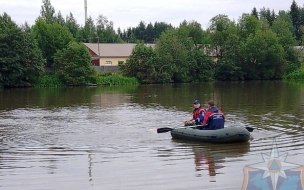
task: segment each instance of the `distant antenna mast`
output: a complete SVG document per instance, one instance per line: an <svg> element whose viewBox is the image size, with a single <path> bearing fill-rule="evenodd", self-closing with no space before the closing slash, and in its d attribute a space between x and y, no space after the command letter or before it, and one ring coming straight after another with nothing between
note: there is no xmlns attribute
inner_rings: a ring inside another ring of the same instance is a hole
<svg viewBox="0 0 304 190"><path fill-rule="evenodd" d="M85 14L85 24L87 20L87 0L84 0Z"/></svg>

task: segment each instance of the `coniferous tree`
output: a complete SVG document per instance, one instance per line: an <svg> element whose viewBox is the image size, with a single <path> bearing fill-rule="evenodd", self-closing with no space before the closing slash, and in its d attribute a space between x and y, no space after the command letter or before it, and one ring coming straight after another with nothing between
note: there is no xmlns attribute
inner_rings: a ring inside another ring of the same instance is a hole
<svg viewBox="0 0 304 190"><path fill-rule="evenodd" d="M295 31L294 35L295 35L297 40L301 39L300 38L300 9L296 2L294 1L296 0L293 0L292 5L291 5L289 14L291 15L292 22L295 30L294 33Z"/></svg>
<svg viewBox="0 0 304 190"><path fill-rule="evenodd" d="M258 13L256 7L254 7L251 13L251 15L255 16L258 20L259 18Z"/></svg>
<svg viewBox="0 0 304 190"><path fill-rule="evenodd" d="M56 19L55 13L55 9L51 4L50 0L43 0L43 5L41 7L40 16L48 23L53 23Z"/></svg>

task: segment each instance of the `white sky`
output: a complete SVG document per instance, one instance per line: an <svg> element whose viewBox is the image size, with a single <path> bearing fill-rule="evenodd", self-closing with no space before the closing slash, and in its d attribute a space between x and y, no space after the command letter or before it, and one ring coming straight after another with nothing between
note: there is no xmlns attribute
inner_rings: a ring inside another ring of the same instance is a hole
<svg viewBox="0 0 304 190"><path fill-rule="evenodd" d="M293 0L160 0L155 0L151 1L143 0L87 0L87 12L95 21L100 14L101 14L114 23L114 28L116 31L119 26L122 30L131 27L137 27L140 21L144 21L146 24L158 22L165 22L174 26L178 26L184 20L190 21L193 20L199 22L205 30L209 25L209 20L213 17L219 14L223 14L228 15L230 19L238 20L242 13L250 13L255 6L259 10L264 7L275 11L276 15L279 10L289 11ZM0 0L0 12L1 16L5 12L18 24L23 24L27 22L31 25L33 25L36 19L40 14L42 4L42 0ZM57 13L60 11L64 18L71 12L77 21L77 23L83 26L85 14L84 5L84 0L49 0ZM303 7L304 4L304 0L295 0L299 7Z"/></svg>

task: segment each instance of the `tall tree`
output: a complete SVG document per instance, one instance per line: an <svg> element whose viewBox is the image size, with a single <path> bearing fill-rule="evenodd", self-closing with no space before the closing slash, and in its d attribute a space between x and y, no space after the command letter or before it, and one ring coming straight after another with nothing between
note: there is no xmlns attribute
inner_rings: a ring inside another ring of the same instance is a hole
<svg viewBox="0 0 304 190"><path fill-rule="evenodd" d="M56 20L55 9L51 4L50 0L42 0L43 4L41 7L40 15L48 24L52 23Z"/></svg>
<svg viewBox="0 0 304 190"><path fill-rule="evenodd" d="M96 43L97 41L96 27L94 21L91 17L89 17L86 22L84 26L80 30L81 39L82 39L81 41L85 43Z"/></svg>
<svg viewBox="0 0 304 190"><path fill-rule="evenodd" d="M287 18L281 17L279 16L273 23L272 27L271 27L272 29L276 34L278 38L278 40L284 49L287 54L287 50L291 48L296 45L296 42L294 38L292 33L289 28L289 24L288 21L284 20Z"/></svg>
<svg viewBox="0 0 304 190"><path fill-rule="evenodd" d="M156 42L157 46L156 51L159 56L161 61L162 61L162 65L163 69L167 72L169 76L173 76L171 78L173 82L189 82L191 77L188 68L189 64L188 60L189 52L193 46L193 43L188 43L192 41L188 38L188 34L180 32L176 29L168 29L164 32L163 32Z"/></svg>
<svg viewBox="0 0 304 190"><path fill-rule="evenodd" d="M55 22L56 22L62 26L66 25L65 24L65 20L62 15L60 11L59 11L55 18Z"/></svg>
<svg viewBox="0 0 304 190"><path fill-rule="evenodd" d="M245 79L277 79L281 78L284 71L284 52L283 47L279 44L278 39L275 33L269 29L265 28L261 30L258 30L255 34L251 34L247 39L246 43L242 44L242 49L241 49L243 60L242 68L245 73Z"/></svg>
<svg viewBox="0 0 304 190"><path fill-rule="evenodd" d="M283 19L288 25L288 28L293 35L294 33L294 29L295 31L291 17L291 15L285 11L283 10L281 10L281 12L280 10L277 18Z"/></svg>
<svg viewBox="0 0 304 190"><path fill-rule="evenodd" d="M180 31L184 29L185 35L192 39L193 42L196 48L198 49L201 47L199 47L203 42L204 38L204 34L202 29L201 24L195 21L192 21L188 22L184 20L180 25L179 30Z"/></svg>
<svg viewBox="0 0 304 190"><path fill-rule="evenodd" d="M295 35L297 40L301 39L300 38L300 34L301 36L300 31L300 9L296 2L294 1L296 0L293 0L292 5L291 5L289 14L291 15L292 22L295 30L294 33L295 31L294 35Z"/></svg>
<svg viewBox="0 0 304 190"><path fill-rule="evenodd" d="M258 20L259 18L258 13L256 7L254 7L251 13L251 15L255 16Z"/></svg>
<svg viewBox="0 0 304 190"><path fill-rule="evenodd" d="M76 20L71 12L70 13L70 14L66 16L66 20L65 25L69 30L75 39L77 39L77 41L80 41L80 27Z"/></svg>
<svg viewBox="0 0 304 190"><path fill-rule="evenodd" d="M149 43L153 43L155 39L155 33L154 28L151 22L147 25L146 29L146 33L145 31L146 35L146 39L145 42Z"/></svg>
<svg viewBox="0 0 304 190"><path fill-rule="evenodd" d="M243 14L242 17L241 16L238 23L239 31L240 31L239 36L240 37L242 41L244 41L248 38L250 34L254 34L260 27L260 23L258 19L255 16L247 14Z"/></svg>
<svg viewBox="0 0 304 190"><path fill-rule="evenodd" d="M147 41L146 40L146 33L145 35L146 31L146 26L145 22L141 21L140 21L139 25L135 28L135 33L134 33L136 38L139 40Z"/></svg>
<svg viewBox="0 0 304 190"><path fill-rule="evenodd" d="M105 43L117 43L122 42L121 38L116 33L113 27L114 27L113 21L109 21L105 16L101 15L99 15L97 19L96 26L97 24L96 29L97 38L99 38L99 41Z"/></svg>
<svg viewBox="0 0 304 190"><path fill-rule="evenodd" d="M38 47L34 38L29 32L29 28L26 23L23 28L18 27L5 12L3 15L0 15L0 86L27 86L34 82L37 78L43 71L44 60L42 58L41 52Z"/></svg>
<svg viewBox="0 0 304 190"><path fill-rule="evenodd" d="M37 40L40 48L43 54L47 61L47 66L53 66L54 61L53 57L57 50L60 50L67 47L66 46L70 43L69 42L74 40L72 35L66 27L62 26L55 22L51 24L47 24L47 23L44 19L38 18L35 23L32 30L34 36Z"/></svg>
<svg viewBox="0 0 304 190"><path fill-rule="evenodd" d="M294 47L297 43L293 34L290 30L289 28L290 22L291 22L289 17L289 23L284 16L285 15L280 16L280 14L277 19L273 22L272 29L276 34L279 42L282 46L284 50L284 58L286 61L286 66L284 70L285 73L290 73L294 71L300 67L300 64L299 64L297 55L294 49Z"/></svg>
<svg viewBox="0 0 304 190"><path fill-rule="evenodd" d="M214 51L216 52L216 55L219 60L223 58L224 53L225 49L224 45L229 35L229 31L228 33L227 30L231 25L232 24L233 26L233 22L229 19L227 15L221 15L221 14L214 17L210 20L211 25L210 23L209 29L212 35L211 36L213 47L218 51Z"/></svg>

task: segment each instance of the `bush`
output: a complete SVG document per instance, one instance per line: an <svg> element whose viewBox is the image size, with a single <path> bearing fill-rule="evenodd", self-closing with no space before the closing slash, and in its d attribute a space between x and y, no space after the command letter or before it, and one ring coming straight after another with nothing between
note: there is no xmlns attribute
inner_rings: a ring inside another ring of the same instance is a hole
<svg viewBox="0 0 304 190"><path fill-rule="evenodd" d="M99 74L96 79L96 84L99 85L132 85L137 84L139 83L137 79L134 77L126 77L121 75L117 73L111 73L111 75L107 73L108 74L102 73L104 74Z"/></svg>
<svg viewBox="0 0 304 190"><path fill-rule="evenodd" d="M283 79L287 79L300 80L304 80L304 70L302 69L298 69L300 70L297 70L291 73L284 76Z"/></svg>
<svg viewBox="0 0 304 190"><path fill-rule="evenodd" d="M60 80L58 76L54 74L50 73L45 73L43 74L39 77L37 81L33 86L36 87L60 87L65 86Z"/></svg>
<svg viewBox="0 0 304 190"><path fill-rule="evenodd" d="M66 85L85 85L92 80L96 71L95 70L92 66L90 62L90 56L88 51L86 47L82 44L80 44L76 42L70 42L67 48L56 52L54 59L55 60L54 64L56 71L56 73L60 78Z"/></svg>

